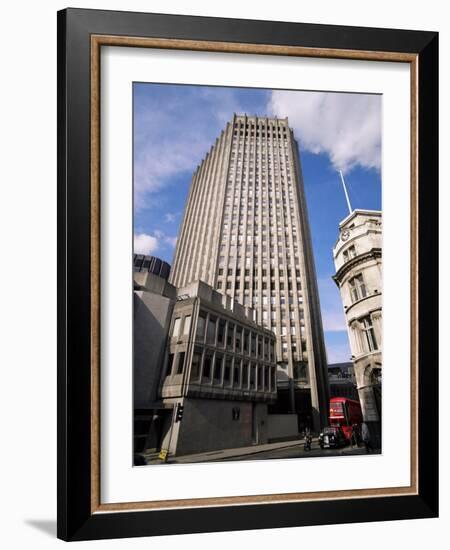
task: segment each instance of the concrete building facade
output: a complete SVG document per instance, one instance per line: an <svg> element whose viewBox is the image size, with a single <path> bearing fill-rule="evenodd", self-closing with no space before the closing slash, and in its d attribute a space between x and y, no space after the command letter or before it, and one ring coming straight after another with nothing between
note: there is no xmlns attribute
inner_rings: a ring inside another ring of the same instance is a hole
<svg viewBox="0 0 450 550"><path fill-rule="evenodd" d="M287 120L243 115L234 115L193 175L169 280L177 287L185 286L192 281L201 280L246 307L252 307L256 312L258 322L276 334L276 353L278 398L273 412L297 412L300 424L309 424L316 430L327 423L328 405L327 363L309 226L298 147Z"/></svg>
<svg viewBox="0 0 450 550"><path fill-rule="evenodd" d="M173 412L167 417L162 446L173 455L185 454L266 443L268 439L268 403L275 402L277 393L276 382L275 337L272 332L253 322L254 312L233 301L230 297L222 295L201 281L196 281L179 290L173 311L163 372L161 379L160 394L165 407ZM175 422L175 414L183 406L182 420Z"/></svg>
<svg viewBox="0 0 450 550"><path fill-rule="evenodd" d="M165 411L159 396L159 388L166 351L167 337L172 317L173 308L176 302L176 289L164 278L148 271L134 272L133 315L133 378L134 422L134 452L139 452L150 447L158 447L161 441L161 429L154 429L157 424L161 424Z"/></svg>
<svg viewBox="0 0 450 550"><path fill-rule="evenodd" d="M381 447L381 386L382 364L382 217L380 211L362 210L355 210L339 224L340 236L333 250L333 254L336 272L333 278L340 290L346 319L356 381L364 418L370 429L374 442Z"/></svg>
<svg viewBox="0 0 450 550"><path fill-rule="evenodd" d="M166 262L157 257L153 256L138 254L134 254L133 259L133 264L134 272L149 272L154 274L165 279L169 279L170 269L170 265Z"/></svg>

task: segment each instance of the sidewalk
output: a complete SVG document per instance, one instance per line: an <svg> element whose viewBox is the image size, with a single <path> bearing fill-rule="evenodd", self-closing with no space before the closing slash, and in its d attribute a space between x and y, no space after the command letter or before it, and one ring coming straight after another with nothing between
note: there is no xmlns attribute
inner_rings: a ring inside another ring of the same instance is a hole
<svg viewBox="0 0 450 550"><path fill-rule="evenodd" d="M268 451L283 449L303 445L303 439L297 439L295 440L285 441L273 443L228 449L219 450L174 457L169 457L167 463L188 463L209 462L213 462L236 457L249 456ZM145 455L148 464L157 464L161 462L156 453ZM317 437L312 440L317 442Z"/></svg>

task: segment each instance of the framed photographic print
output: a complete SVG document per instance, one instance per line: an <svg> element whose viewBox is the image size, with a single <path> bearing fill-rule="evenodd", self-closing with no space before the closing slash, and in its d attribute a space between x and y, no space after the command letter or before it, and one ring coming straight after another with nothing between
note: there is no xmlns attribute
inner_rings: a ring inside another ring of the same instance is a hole
<svg viewBox="0 0 450 550"><path fill-rule="evenodd" d="M437 390L437 243L438 35L432 32L380 29L73 9L58 12L58 297L58 537L75 540L433 517L438 515Z"/></svg>

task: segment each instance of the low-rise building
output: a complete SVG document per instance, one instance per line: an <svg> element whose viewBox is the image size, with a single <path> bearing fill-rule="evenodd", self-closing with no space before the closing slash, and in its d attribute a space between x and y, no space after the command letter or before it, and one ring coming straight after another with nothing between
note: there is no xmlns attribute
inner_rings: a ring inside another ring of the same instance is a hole
<svg viewBox="0 0 450 550"><path fill-rule="evenodd" d="M166 356L161 383L160 393L164 406L174 411L168 423L162 447L169 448L171 454L182 454L265 443L268 438L267 404L275 401L277 396L276 377L275 334L254 321L254 311L241 305L202 282L198 281L178 290L173 311ZM183 410L181 420L176 422L176 410Z"/></svg>

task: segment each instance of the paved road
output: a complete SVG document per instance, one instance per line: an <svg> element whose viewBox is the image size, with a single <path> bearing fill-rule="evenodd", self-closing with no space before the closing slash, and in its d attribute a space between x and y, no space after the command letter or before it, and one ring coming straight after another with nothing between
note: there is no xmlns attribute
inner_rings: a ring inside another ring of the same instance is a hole
<svg viewBox="0 0 450 550"><path fill-rule="evenodd" d="M314 444L311 451L304 451L303 444L295 446L282 449L276 449L257 453L245 456L219 459L218 461L245 460L279 459L290 458L305 458L320 457L341 456L362 455L366 454L365 447L346 447L342 449L322 449L317 445Z"/></svg>

